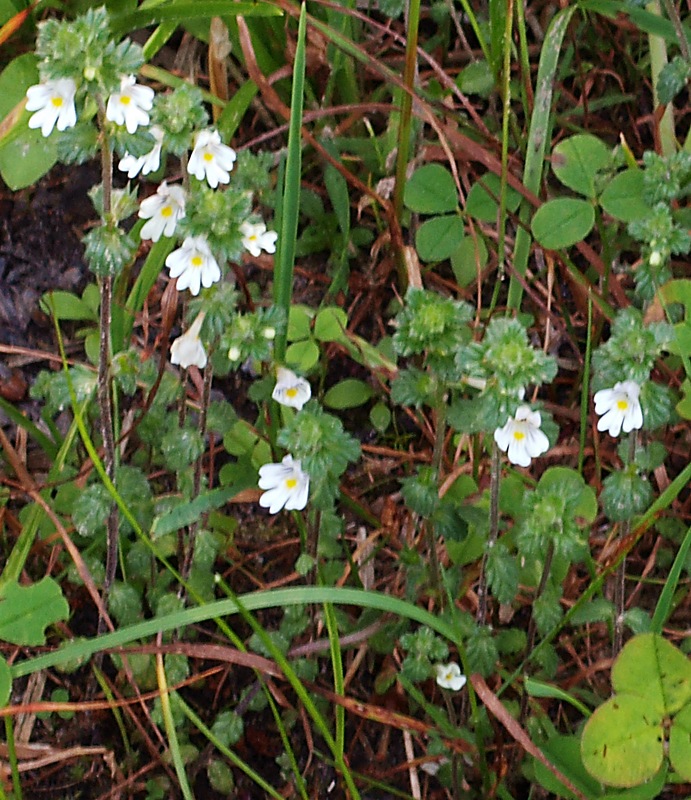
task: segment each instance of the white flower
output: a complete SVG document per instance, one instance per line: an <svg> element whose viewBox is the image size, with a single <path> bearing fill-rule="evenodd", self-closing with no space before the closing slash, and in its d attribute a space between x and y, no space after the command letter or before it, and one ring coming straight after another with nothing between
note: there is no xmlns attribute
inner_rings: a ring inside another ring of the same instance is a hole
<svg viewBox="0 0 691 800"><path fill-rule="evenodd" d="M185 192L181 186L174 185L168 186L165 180L159 187L156 194L149 197L141 202L138 214L139 218L148 220L143 227L140 233L141 239L150 239L156 243L162 236L172 237L175 231L176 223L185 216Z"/></svg>
<svg viewBox="0 0 691 800"><path fill-rule="evenodd" d="M311 387L308 381L298 376L290 370L283 367L278 367L277 372L277 381L272 393L272 398L282 405L294 408L299 411L311 397Z"/></svg>
<svg viewBox="0 0 691 800"><path fill-rule="evenodd" d="M506 452L511 463L526 467L530 464L531 459L537 457L549 449L549 441L546 435L540 430L541 420L540 412L532 412L529 406L523 405L518 408L514 419L510 418L504 426L495 430L494 437L495 441L501 450Z"/></svg>
<svg viewBox="0 0 691 800"><path fill-rule="evenodd" d="M254 257L258 257L262 249L271 254L275 253L278 234L274 231L267 231L266 226L263 222L253 223L245 221L240 226L240 231L242 235L242 244L250 253Z"/></svg>
<svg viewBox="0 0 691 800"><path fill-rule="evenodd" d="M169 269L171 278L177 278L176 288L180 292L188 287L192 295L196 296L199 292L201 286L207 288L220 280L221 274L220 268L213 255L206 240L202 235L195 237L187 237L181 247L169 254L165 263Z"/></svg>
<svg viewBox="0 0 691 800"><path fill-rule="evenodd" d="M436 664L436 681L439 686L444 689L449 689L453 691L459 691L466 683L467 679L461 672L459 665L454 662L447 664Z"/></svg>
<svg viewBox="0 0 691 800"><path fill-rule="evenodd" d="M240 360L241 354L241 350L236 346L230 346L228 353L228 359L233 362Z"/></svg>
<svg viewBox="0 0 691 800"><path fill-rule="evenodd" d="M276 463L266 464L259 469L259 488L266 490L260 498L259 502L262 507L269 508L269 513L274 514L283 508L287 510L300 510L304 508L307 502L309 491L309 476L302 470L300 461L294 461L290 454L285 456L280 464Z"/></svg>
<svg viewBox="0 0 691 800"><path fill-rule="evenodd" d="M206 179L212 188L216 188L219 183L226 184L231 180L229 174L237 157L233 149L222 143L220 135L216 130L203 130L196 135L194 148L188 163L188 172L200 180Z"/></svg>
<svg viewBox="0 0 691 800"><path fill-rule="evenodd" d="M274 340L276 335L276 329L272 327L268 327L263 330L263 334L264 338L270 341Z"/></svg>
<svg viewBox="0 0 691 800"><path fill-rule="evenodd" d="M128 133L133 134L139 125L149 125L149 113L153 105L154 91L149 87L136 84L134 75L121 77L120 91L110 95L106 107L106 118L119 125L125 125Z"/></svg>
<svg viewBox="0 0 691 800"><path fill-rule="evenodd" d="M159 169L160 165L162 146L164 134L163 130L158 126L155 125L150 128L150 132L155 140L154 147L147 153L140 157L133 156L128 153L119 161L118 168L122 171L127 172L128 178L132 179L140 173L146 175Z"/></svg>
<svg viewBox="0 0 691 800"><path fill-rule="evenodd" d="M70 78L63 79L53 80L32 86L27 89L27 97L26 110L37 112L31 116L28 124L31 129L41 128L41 132L44 137L48 137L55 126L60 132L75 125L77 119L74 99L76 91L76 83Z"/></svg>
<svg viewBox="0 0 691 800"><path fill-rule="evenodd" d="M594 396L595 410L600 417L597 426L598 431L608 431L611 436L617 437L623 428L624 433L640 429L643 424L643 418L641 406L639 401L640 387L636 382L629 380L616 383L612 389L599 390Z"/></svg>
<svg viewBox="0 0 691 800"><path fill-rule="evenodd" d="M170 359L172 364L181 366L186 369L193 365L201 369L205 368L207 361L207 356L203 345L199 336L201 326L205 317L205 312L200 312L188 330L182 335L174 340L171 346L170 355Z"/></svg>

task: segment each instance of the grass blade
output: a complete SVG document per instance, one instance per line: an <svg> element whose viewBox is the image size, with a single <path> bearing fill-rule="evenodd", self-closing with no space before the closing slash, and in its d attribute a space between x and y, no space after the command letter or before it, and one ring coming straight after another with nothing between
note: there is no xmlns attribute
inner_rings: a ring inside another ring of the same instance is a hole
<svg viewBox="0 0 691 800"><path fill-rule="evenodd" d="M289 127L288 150L284 187L280 216L281 223L275 267L273 292L275 305L283 310L287 321L291 301L300 198L301 164L302 159L301 144L301 131L304 95L304 86L306 51L306 7L303 2L300 15L294 66ZM276 359L280 362L285 356L287 341L287 328L277 334L275 341Z"/></svg>
<svg viewBox="0 0 691 800"><path fill-rule="evenodd" d="M539 191L547 144L551 139L551 113L553 90L559 56L563 39L576 7L572 6L560 11L551 22L544 41L540 57L533 113L531 118L526 158L523 177L523 184L531 193L537 195ZM529 226L532 208L528 202L523 200L519 216L521 224L518 229L514 246L513 263L516 276L512 276L509 287L507 305L509 309L518 310L521 304L523 288L518 276L523 278L526 273L531 245Z"/></svg>

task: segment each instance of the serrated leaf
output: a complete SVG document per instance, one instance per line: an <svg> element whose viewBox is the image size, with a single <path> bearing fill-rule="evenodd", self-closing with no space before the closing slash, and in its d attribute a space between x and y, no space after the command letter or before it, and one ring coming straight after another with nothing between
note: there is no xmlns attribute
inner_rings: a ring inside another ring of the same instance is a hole
<svg viewBox="0 0 691 800"><path fill-rule="evenodd" d="M46 643L45 628L61 620L66 620L69 615L69 607L58 583L48 576L38 582L29 586L21 586L15 582L7 583L0 588L0 639L13 644L31 646L40 646Z"/></svg>
<svg viewBox="0 0 691 800"><path fill-rule="evenodd" d="M592 229L595 220L594 207L586 201L568 198L561 198L548 201L540 207L533 217L531 228L534 236L543 247L554 250L569 247L584 239Z"/></svg>
<svg viewBox="0 0 691 800"><path fill-rule="evenodd" d="M575 191L590 198L595 197L595 178L598 172L608 164L611 156L610 149L601 139L589 134L578 134L559 142L555 147L552 154L552 169L562 184Z"/></svg>
<svg viewBox="0 0 691 800"><path fill-rule="evenodd" d="M424 261L441 261L449 258L457 248L464 236L464 227L462 219L457 215L446 215L434 217L424 222L417 230L415 239L418 255Z"/></svg>
<svg viewBox="0 0 691 800"><path fill-rule="evenodd" d="M455 183L449 171L439 164L432 163L424 166L415 171L405 185L404 200L406 207L415 212L426 214L442 214L454 211L458 206L458 195Z"/></svg>

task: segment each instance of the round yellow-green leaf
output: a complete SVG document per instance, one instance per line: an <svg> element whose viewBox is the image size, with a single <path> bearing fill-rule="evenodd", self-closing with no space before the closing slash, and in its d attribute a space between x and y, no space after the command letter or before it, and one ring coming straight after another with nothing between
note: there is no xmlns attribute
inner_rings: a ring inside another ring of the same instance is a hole
<svg viewBox="0 0 691 800"><path fill-rule="evenodd" d="M691 781L691 704L684 707L673 719L669 736L669 759L673 768L684 781Z"/></svg>
<svg viewBox="0 0 691 800"><path fill-rule="evenodd" d="M637 636L630 640L622 650L612 669L612 686L615 691L628 694L637 694L644 698L641 707L651 709L660 715L671 715L675 713L691 699L691 660L659 634L649 633Z"/></svg>
<svg viewBox="0 0 691 800"><path fill-rule="evenodd" d="M581 753L584 765L591 775L606 785L625 788L637 786L651 779L661 767L664 755L662 715L653 713L640 696L621 694L610 699L595 711L584 727L581 742Z"/></svg>
<svg viewBox="0 0 691 800"><path fill-rule="evenodd" d="M549 201L542 205L534 215L531 226L534 237L544 248L554 250L569 247L584 239L591 231L595 221L594 207L588 202L583 200L567 198L561 198Z"/></svg>

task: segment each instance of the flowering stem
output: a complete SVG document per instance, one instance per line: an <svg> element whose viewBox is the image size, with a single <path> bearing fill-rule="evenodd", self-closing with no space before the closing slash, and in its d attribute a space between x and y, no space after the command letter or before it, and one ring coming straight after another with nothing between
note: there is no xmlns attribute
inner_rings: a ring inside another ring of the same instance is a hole
<svg viewBox="0 0 691 800"><path fill-rule="evenodd" d="M554 542L550 540L544 562L542 574L535 596L535 600L541 596L544 591L548 581L554 554ZM527 637L526 655L529 659L534 647L537 630L534 613L531 613ZM520 726L525 723L528 707L528 695L524 684L522 693L519 720Z"/></svg>
<svg viewBox="0 0 691 800"><path fill-rule="evenodd" d="M432 464L438 483L440 478L446 431L446 421L447 405L445 396L441 396L436 404L436 428ZM445 605L446 597L444 592L440 565L437 553L437 541L434 526L430 520L425 524L425 531L430 561L432 586L439 599L441 607Z"/></svg>
<svg viewBox="0 0 691 800"><path fill-rule="evenodd" d="M494 441L492 447L490 481L490 520L488 540L481 564L480 579L477 592L478 598L478 605L476 620L479 626L483 626L486 622L487 610L487 578L486 573L488 554L497 542L499 526L499 492L501 464L500 457L500 450Z"/></svg>
<svg viewBox="0 0 691 800"><path fill-rule="evenodd" d="M102 438L104 449L104 465L107 477L115 483L116 454L113 421L113 407L112 386L110 378L112 347L111 337L113 280L112 274L99 278L100 298L98 384L98 398ZM99 99L99 119L101 130L101 165L103 196L103 217L106 221L111 213L112 201L112 182L113 156L111 146L104 129L105 113L102 103ZM107 551L103 593L105 599L114 580L117 568L118 546L118 508L113 502L107 521Z"/></svg>
<svg viewBox="0 0 691 800"><path fill-rule="evenodd" d="M613 658L617 657L623 646L623 641L626 597L625 592L626 556L624 556L617 568L614 578L614 595L615 613L612 652ZM635 429L629 433L627 460L627 466L634 461L637 442L637 433ZM622 522L619 533L620 540L625 540L630 532L631 522L629 518Z"/></svg>
<svg viewBox="0 0 691 800"><path fill-rule="evenodd" d="M199 421L199 430L202 441L206 439L208 410L213 376L213 369L210 358L211 352L204 371L200 414ZM189 528L189 540L183 563L182 576L187 581L191 569L194 553L195 539L199 526L199 521L195 521ZM195 465L193 492L193 499L200 495L203 467L203 453L197 461Z"/></svg>

